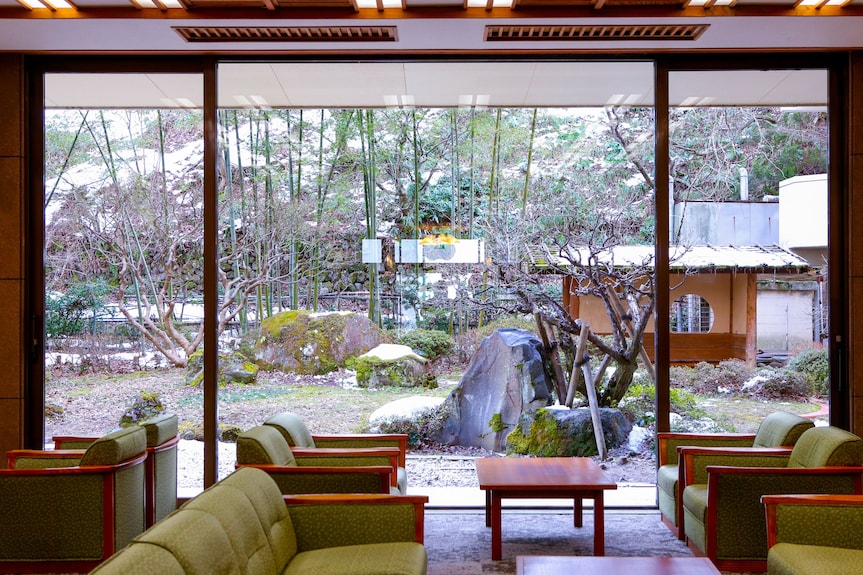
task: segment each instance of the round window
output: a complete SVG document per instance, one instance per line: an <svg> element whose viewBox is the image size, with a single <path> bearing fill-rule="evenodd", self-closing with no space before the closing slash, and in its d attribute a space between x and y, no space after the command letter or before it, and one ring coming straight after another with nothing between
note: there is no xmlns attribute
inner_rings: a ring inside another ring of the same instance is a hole
<svg viewBox="0 0 863 575"><path fill-rule="evenodd" d="M676 299L671 305L670 316L670 328L672 333L707 333L711 330L714 319L714 312L708 301L696 294L685 294Z"/></svg>

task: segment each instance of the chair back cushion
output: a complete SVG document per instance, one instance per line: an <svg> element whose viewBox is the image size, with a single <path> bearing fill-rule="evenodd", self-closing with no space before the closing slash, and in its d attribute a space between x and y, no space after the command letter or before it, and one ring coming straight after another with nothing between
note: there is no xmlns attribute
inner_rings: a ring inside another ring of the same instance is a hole
<svg viewBox="0 0 863 575"><path fill-rule="evenodd" d="M222 486L241 489L252 505L266 533L276 565L284 568L297 552L297 539L294 527L281 493L274 480L263 471L253 468L240 468L220 482Z"/></svg>
<svg viewBox="0 0 863 575"><path fill-rule="evenodd" d="M134 546L142 544L150 544L169 551L180 565L185 575L237 575L244 572L237 556L238 551L230 540L217 517L205 511L192 509L170 515L149 529L135 540ZM137 568L132 572L139 573Z"/></svg>
<svg viewBox="0 0 863 575"><path fill-rule="evenodd" d="M815 427L804 432L794 446L789 460L788 467L803 468L809 468L829 466L858 466L863 465L863 439L849 432L829 425L828 427Z"/></svg>
<svg viewBox="0 0 863 575"><path fill-rule="evenodd" d="M146 433L144 429L138 426L131 426L110 433L94 441L86 450L79 463L80 467L107 465L117 465L126 460L146 452Z"/></svg>
<svg viewBox="0 0 863 575"><path fill-rule="evenodd" d="M251 464L255 465L266 464L285 466L297 466L296 461L287 442L283 437L273 426L255 426L239 435L236 443L237 457L237 464Z"/></svg>
<svg viewBox="0 0 863 575"><path fill-rule="evenodd" d="M147 447L155 447L173 439L178 435L178 416L175 414L162 414L143 421L138 424L146 430L147 443Z"/></svg>
<svg viewBox="0 0 863 575"><path fill-rule="evenodd" d="M290 446L294 446L306 448L312 448L316 447L314 440L310 431L300 417L293 413L289 412L281 412L271 417L264 422L265 425L272 426L278 429Z"/></svg>
<svg viewBox="0 0 863 575"><path fill-rule="evenodd" d="M814 422L810 419L786 412L774 412L767 416L760 425L753 443L753 447L770 447L793 446L805 431L814 427Z"/></svg>

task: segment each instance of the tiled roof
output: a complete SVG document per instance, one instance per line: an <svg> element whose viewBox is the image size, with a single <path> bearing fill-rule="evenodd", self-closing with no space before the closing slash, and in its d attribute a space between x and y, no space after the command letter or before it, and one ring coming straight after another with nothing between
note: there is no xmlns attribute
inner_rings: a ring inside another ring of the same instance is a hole
<svg viewBox="0 0 863 575"><path fill-rule="evenodd" d="M669 253L670 269L677 271L708 271L721 272L738 271L788 273L805 273L811 270L810 264L803 258L777 245L766 246L672 246ZM565 268L571 266L570 262L596 263L602 265L611 265L620 268L653 267L654 247L647 245L629 245L600 249L594 248L592 259L590 247L584 246L572 246L564 248L569 257L564 257L560 248L538 245L528 247L530 262L535 268Z"/></svg>

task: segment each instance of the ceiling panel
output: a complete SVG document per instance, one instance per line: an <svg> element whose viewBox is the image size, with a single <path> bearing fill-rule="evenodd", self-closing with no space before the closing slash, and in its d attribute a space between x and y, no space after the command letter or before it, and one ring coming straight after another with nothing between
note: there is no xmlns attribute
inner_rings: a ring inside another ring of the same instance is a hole
<svg viewBox="0 0 863 575"><path fill-rule="evenodd" d="M219 66L219 105L223 107L302 108L339 107L378 107L412 104L424 107L450 107L472 105L498 107L561 107L653 104L653 63L636 62L607 62L359 63L226 63ZM827 72L823 70L748 70L721 72L678 72L670 74L669 93L671 105L743 105L824 106L827 102ZM202 106L201 76L182 74L49 74L46 78L46 100L49 107L87 107L100 108Z"/></svg>
<svg viewBox="0 0 863 575"><path fill-rule="evenodd" d="M676 72L669 75L669 100L671 105L690 105L694 102L704 105L767 105L790 106L822 106L827 104L827 90L828 86L826 70L744 70L740 71L690 72Z"/></svg>
<svg viewBox="0 0 863 575"><path fill-rule="evenodd" d="M203 107L203 89L200 75L180 74L133 74L47 74L45 79L46 107L81 108L102 108Z"/></svg>

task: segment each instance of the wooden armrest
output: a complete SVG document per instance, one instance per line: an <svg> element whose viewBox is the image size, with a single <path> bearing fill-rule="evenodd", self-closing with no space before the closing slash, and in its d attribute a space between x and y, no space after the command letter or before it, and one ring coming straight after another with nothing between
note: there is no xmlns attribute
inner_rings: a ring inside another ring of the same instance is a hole
<svg viewBox="0 0 863 575"><path fill-rule="evenodd" d="M753 442L755 438L755 434L743 433L706 433L684 432L657 432L658 460L658 465L661 466L670 463L669 459L668 444L672 442L691 441L703 443L707 442L714 443L735 442L748 441Z"/></svg>
<svg viewBox="0 0 863 575"><path fill-rule="evenodd" d="M53 436L52 439L55 449L63 449L63 444L68 443L90 443L94 442L99 439L99 437L81 436Z"/></svg>
<svg viewBox="0 0 863 575"><path fill-rule="evenodd" d="M19 469L0 469L0 474L12 476L61 475L90 474L112 472L127 468L135 465L144 462L147 456L145 452L139 455L123 461L116 465L96 465L80 466L45 468Z"/></svg>
<svg viewBox="0 0 863 575"><path fill-rule="evenodd" d="M696 471L696 460L700 457L717 457L730 456L747 458L752 457L776 456L789 457L793 449L784 447L772 448L748 448L740 447L736 448L720 447L699 447L685 446L678 449L680 460L678 480L680 492L684 487L694 483ZM775 469L774 466L767 469Z"/></svg>
<svg viewBox="0 0 863 575"><path fill-rule="evenodd" d="M761 498L762 503L766 505L840 505L863 506L863 495L839 494L782 494L780 495L763 495Z"/></svg>
<svg viewBox="0 0 863 575"><path fill-rule="evenodd" d="M325 444L329 442L357 441L366 442L386 441L388 442L397 441L400 453L399 466L404 467L406 463L406 457L408 438L407 434L314 434L312 437L316 444L319 443Z"/></svg>
<svg viewBox="0 0 863 575"><path fill-rule="evenodd" d="M399 457L399 450L396 448L324 448L317 447L313 448L305 448L291 447L291 451L294 456L313 457Z"/></svg>
<svg viewBox="0 0 863 575"><path fill-rule="evenodd" d="M749 467L723 466L707 466L708 474L737 474L760 475L789 475L793 476L820 475L860 475L863 479L863 466L839 466L804 468L772 467Z"/></svg>
<svg viewBox="0 0 863 575"><path fill-rule="evenodd" d="M21 458L42 459L46 460L57 459L80 459L86 451L82 449L42 450L20 449L8 451L7 456L8 468L13 469L17 460Z"/></svg>
<svg viewBox="0 0 863 575"><path fill-rule="evenodd" d="M338 466L334 467L322 466L286 466L267 464L237 464L236 468L245 467L255 467L270 473L288 473L307 474L316 473L339 474L355 474L359 473L389 475L395 472L391 467L383 466Z"/></svg>
<svg viewBox="0 0 863 575"><path fill-rule="evenodd" d="M381 458L386 457L392 469L391 480L391 485L396 488L398 484L398 477L396 470L399 466L400 455L398 448L299 448L293 447L291 450L299 466L306 468L307 464L304 460L312 460L316 458Z"/></svg>
<svg viewBox="0 0 863 575"><path fill-rule="evenodd" d="M299 474L326 474L331 475L340 474L351 475L368 474L376 474L380 476L380 491L384 493L388 492L391 487L395 485L396 477L396 473L394 468L386 466L338 466L334 467L322 466L284 466L268 464L237 464L235 468L246 467L254 467L262 470L270 474L282 474L286 475Z"/></svg>

